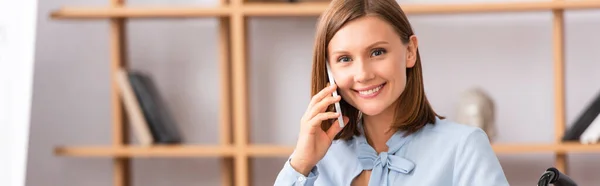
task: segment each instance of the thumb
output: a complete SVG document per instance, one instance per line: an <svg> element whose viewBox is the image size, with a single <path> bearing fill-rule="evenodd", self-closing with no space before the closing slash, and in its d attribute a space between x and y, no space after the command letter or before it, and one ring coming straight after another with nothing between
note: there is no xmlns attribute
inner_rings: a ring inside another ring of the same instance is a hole
<svg viewBox="0 0 600 186"><path fill-rule="evenodd" d="M333 140L336 135L344 128L342 127L340 127L339 122L337 119L326 132L330 140ZM345 116L343 116L344 127L347 123L348 125L349 118Z"/></svg>

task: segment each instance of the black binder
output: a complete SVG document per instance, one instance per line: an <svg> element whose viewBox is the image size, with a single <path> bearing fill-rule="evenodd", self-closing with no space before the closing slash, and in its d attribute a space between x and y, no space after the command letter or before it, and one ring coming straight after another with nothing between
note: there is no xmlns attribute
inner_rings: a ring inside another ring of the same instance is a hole
<svg viewBox="0 0 600 186"><path fill-rule="evenodd" d="M566 131L562 139L562 141L579 141L580 136L582 135L585 130L589 127L594 120L600 113L600 92L595 98L587 107L581 114L577 119L575 123Z"/></svg>
<svg viewBox="0 0 600 186"><path fill-rule="evenodd" d="M174 120L169 112L169 110L164 103L152 79L148 75L141 72L130 71L128 75L131 84L134 90L136 96L140 104L155 142L158 144L172 144L181 142L181 137L177 128Z"/></svg>

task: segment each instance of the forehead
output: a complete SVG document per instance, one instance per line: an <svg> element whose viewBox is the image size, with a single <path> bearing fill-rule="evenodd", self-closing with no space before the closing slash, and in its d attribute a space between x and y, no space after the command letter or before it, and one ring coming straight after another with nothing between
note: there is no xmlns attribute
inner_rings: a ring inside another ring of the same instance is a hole
<svg viewBox="0 0 600 186"><path fill-rule="evenodd" d="M329 48L332 50L340 49L338 50L345 50L354 48L358 48L357 49L366 47L371 44L380 41L386 41L391 43L395 42L399 42L399 38L395 32L392 26L385 21L376 16L365 16L360 18L353 20L347 23L335 33L329 44Z"/></svg>

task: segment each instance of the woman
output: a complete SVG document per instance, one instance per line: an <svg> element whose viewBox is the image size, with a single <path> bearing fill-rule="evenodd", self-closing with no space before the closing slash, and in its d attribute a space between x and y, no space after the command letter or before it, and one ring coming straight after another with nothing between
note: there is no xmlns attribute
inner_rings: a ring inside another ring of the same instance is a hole
<svg viewBox="0 0 600 186"><path fill-rule="evenodd" d="M408 185L431 186L446 185L469 186L508 185L505 175L485 133L481 129L451 122L435 114L424 93L421 64L417 39L404 13L394 0L333 0L320 19L316 34L312 75L312 98L302 119L300 133L294 152L285 164L276 179L275 185L324 185L328 186L363 185L377 186L384 185ZM341 104L345 126L340 127L336 119L338 116L331 105L337 102ZM328 86L326 64L330 65L336 83ZM341 96L332 97L333 90L338 90Z"/></svg>

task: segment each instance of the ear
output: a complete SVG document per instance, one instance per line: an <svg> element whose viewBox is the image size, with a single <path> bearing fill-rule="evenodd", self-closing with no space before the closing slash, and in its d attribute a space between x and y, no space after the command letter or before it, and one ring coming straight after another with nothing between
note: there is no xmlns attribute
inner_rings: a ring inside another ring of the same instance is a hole
<svg viewBox="0 0 600 186"><path fill-rule="evenodd" d="M408 68L412 68L416 63L417 57L418 41L416 36L415 35L411 35L413 36L410 36L409 41L407 48L406 63L406 67Z"/></svg>

